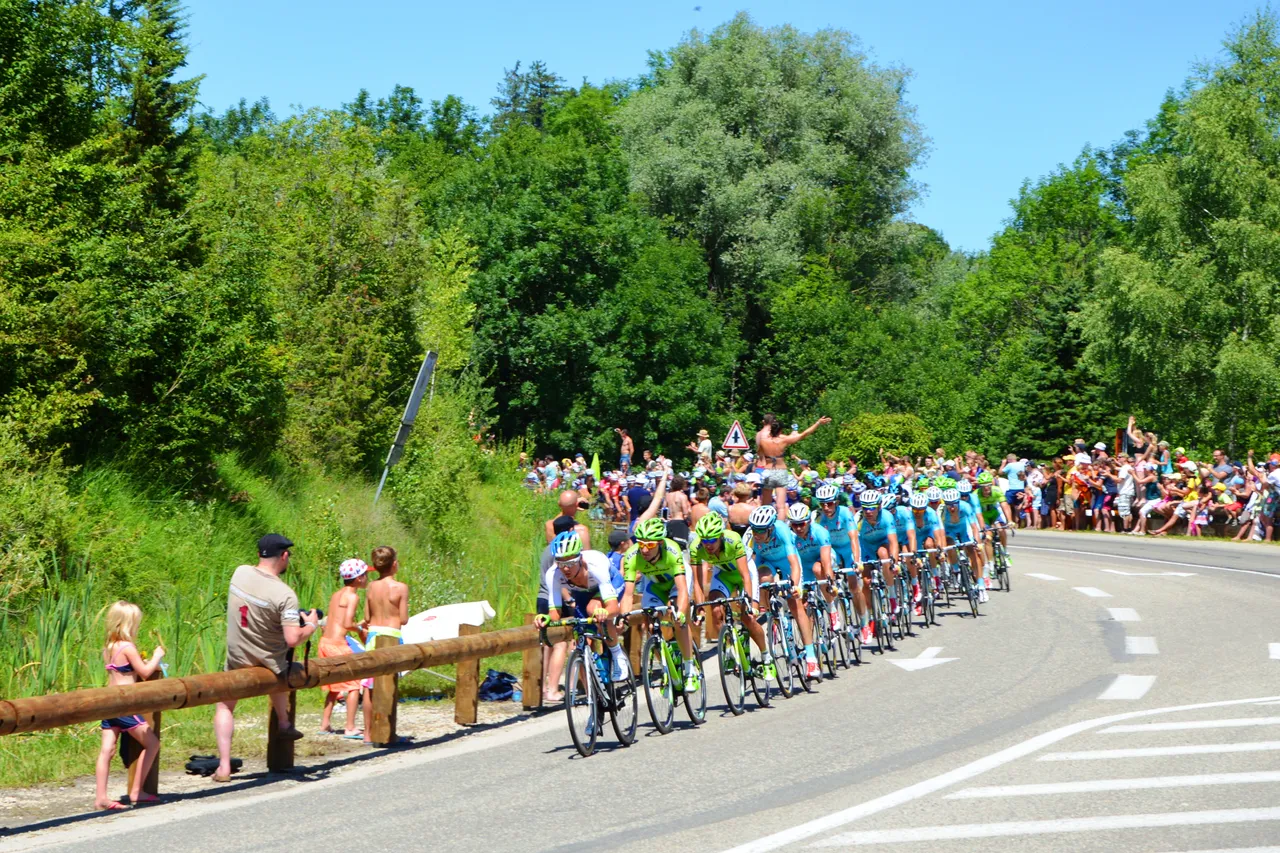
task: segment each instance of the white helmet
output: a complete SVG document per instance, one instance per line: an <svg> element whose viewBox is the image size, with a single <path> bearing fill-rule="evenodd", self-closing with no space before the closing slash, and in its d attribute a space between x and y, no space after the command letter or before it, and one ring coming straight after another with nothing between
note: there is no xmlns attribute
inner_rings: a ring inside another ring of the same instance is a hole
<svg viewBox="0 0 1280 853"><path fill-rule="evenodd" d="M811 511L805 504L797 502L790 506L788 512L788 520L792 523L797 524L810 522L811 516Z"/></svg>
<svg viewBox="0 0 1280 853"><path fill-rule="evenodd" d="M925 493L928 502L933 503L943 500L943 492L938 486L930 486Z"/></svg>
<svg viewBox="0 0 1280 853"><path fill-rule="evenodd" d="M867 509L874 508L879 508L880 502L880 493L874 489L867 488L860 493L859 500L862 507Z"/></svg>
<svg viewBox="0 0 1280 853"><path fill-rule="evenodd" d="M749 518L749 523L752 528L760 529L769 528L773 526L777 519L777 511L773 505L764 505L753 510Z"/></svg>
<svg viewBox="0 0 1280 853"><path fill-rule="evenodd" d="M956 489L947 489L942 494L943 501L947 504L958 504L961 499L960 492Z"/></svg>
<svg viewBox="0 0 1280 853"><path fill-rule="evenodd" d="M918 491L913 493L910 498L910 505L912 509L920 509L928 507L928 498L925 493Z"/></svg>
<svg viewBox="0 0 1280 853"><path fill-rule="evenodd" d="M816 499L820 502L826 502L835 501L837 494L837 490L835 486L829 484L825 484L817 489L816 494Z"/></svg>
<svg viewBox="0 0 1280 853"><path fill-rule="evenodd" d="M972 485L967 479L962 479L957 482L956 489L962 496L972 492Z"/></svg>

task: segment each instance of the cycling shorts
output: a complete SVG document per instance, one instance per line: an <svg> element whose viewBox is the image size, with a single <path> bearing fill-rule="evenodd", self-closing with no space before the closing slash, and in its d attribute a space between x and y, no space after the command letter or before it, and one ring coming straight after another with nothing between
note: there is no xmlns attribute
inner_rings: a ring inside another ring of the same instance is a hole
<svg viewBox="0 0 1280 853"><path fill-rule="evenodd" d="M736 569L715 570L713 573L709 592L719 592L726 597L732 597L743 593L742 578ZM759 596L759 582L756 574L752 568L749 573L752 588L748 596L752 601L757 601Z"/></svg>
<svg viewBox="0 0 1280 853"><path fill-rule="evenodd" d="M853 568L853 553L851 545L841 548L832 545L833 562L836 568Z"/></svg>

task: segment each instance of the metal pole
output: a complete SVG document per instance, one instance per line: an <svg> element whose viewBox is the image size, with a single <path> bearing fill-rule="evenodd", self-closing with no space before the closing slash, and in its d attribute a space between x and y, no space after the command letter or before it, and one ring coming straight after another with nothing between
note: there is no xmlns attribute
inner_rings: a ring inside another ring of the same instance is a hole
<svg viewBox="0 0 1280 853"><path fill-rule="evenodd" d="M376 507L391 467L398 463L403 454L404 447L415 420L424 395L430 385L432 396L434 389L434 370L438 355L435 351L429 350L426 354L417 376L394 440L384 465L384 470L373 503Z"/></svg>

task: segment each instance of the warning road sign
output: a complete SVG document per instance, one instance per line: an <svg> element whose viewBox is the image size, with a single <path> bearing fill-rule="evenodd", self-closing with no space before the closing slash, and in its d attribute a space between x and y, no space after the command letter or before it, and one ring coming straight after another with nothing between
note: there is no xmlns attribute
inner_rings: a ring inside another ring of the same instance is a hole
<svg viewBox="0 0 1280 853"><path fill-rule="evenodd" d="M726 450L747 450L750 446L739 421L735 420L725 439L722 443L722 448Z"/></svg>

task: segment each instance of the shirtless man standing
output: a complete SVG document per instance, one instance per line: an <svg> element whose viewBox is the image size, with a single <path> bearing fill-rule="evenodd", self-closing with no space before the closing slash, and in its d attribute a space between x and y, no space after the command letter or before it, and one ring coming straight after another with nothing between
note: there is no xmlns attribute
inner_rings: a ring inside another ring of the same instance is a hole
<svg viewBox="0 0 1280 853"><path fill-rule="evenodd" d="M819 427L831 422L831 418L823 416L803 432L793 432L787 435L781 434L782 426L774 414L766 414L763 419L763 426L755 437L756 453L763 470L761 501L762 506L774 501L782 517L786 510L786 490L797 484L786 465L786 449L811 435Z"/></svg>
<svg viewBox="0 0 1280 853"><path fill-rule="evenodd" d="M408 620L409 592L406 584L394 579L399 567L396 551L388 546L378 546L371 553L371 564L380 576L367 586L365 610L366 648L371 650L377 647L377 638L381 636L393 639L395 644L402 643L402 628ZM392 700L389 716L389 730L394 733L396 725L396 709L398 702L398 674L393 673L373 680L378 690L390 689ZM371 701L366 711L365 728L365 742L371 742L374 717L378 714L378 707ZM404 741L398 735L395 741Z"/></svg>
<svg viewBox="0 0 1280 853"><path fill-rule="evenodd" d="M630 472L631 459L634 452L634 443L627 430L620 428L613 429L621 437L620 459L620 470L625 474Z"/></svg>

